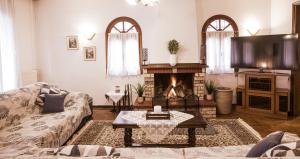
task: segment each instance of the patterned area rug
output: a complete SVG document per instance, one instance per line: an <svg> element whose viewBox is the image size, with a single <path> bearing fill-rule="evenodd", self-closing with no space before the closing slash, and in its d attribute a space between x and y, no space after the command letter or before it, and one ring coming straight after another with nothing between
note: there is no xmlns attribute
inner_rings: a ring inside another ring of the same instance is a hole
<svg viewBox="0 0 300 159"><path fill-rule="evenodd" d="M209 121L209 126L205 129L196 129L196 146L202 147L225 146L244 145L257 143L261 138L259 134L246 123L240 119L214 119ZM74 135L73 139L68 142L68 145L103 145L117 147L124 147L123 137L124 135L124 130L120 129L114 130L112 127L112 121L90 121L78 134ZM187 129L174 129L160 144L186 144L188 138L187 134ZM139 129L133 129L133 137L134 143L143 144L154 144L145 138L145 133Z"/></svg>

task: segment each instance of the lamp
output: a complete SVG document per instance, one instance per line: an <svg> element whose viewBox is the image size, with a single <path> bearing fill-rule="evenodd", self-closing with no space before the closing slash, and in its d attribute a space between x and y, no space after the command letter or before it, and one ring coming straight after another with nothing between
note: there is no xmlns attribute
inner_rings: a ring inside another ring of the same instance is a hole
<svg viewBox="0 0 300 159"><path fill-rule="evenodd" d="M89 35L85 35L88 40L93 40L94 36L95 38L96 33L90 33Z"/></svg>
<svg viewBox="0 0 300 159"><path fill-rule="evenodd" d="M253 36L257 35L260 31L261 30L260 27L259 23L255 20L254 19L250 19L250 21L249 19L246 25L247 31L251 36Z"/></svg>
<svg viewBox="0 0 300 159"><path fill-rule="evenodd" d="M81 34L83 38L89 41L93 40L93 38L94 38L96 34L96 30L94 24L92 23L81 23L81 25L79 27L80 34Z"/></svg>
<svg viewBox="0 0 300 159"><path fill-rule="evenodd" d="M139 1L140 0L126 0L127 3L131 5L137 5Z"/></svg>
<svg viewBox="0 0 300 159"><path fill-rule="evenodd" d="M262 74L267 67L267 63L266 62L262 62L261 65L261 66L259 70L260 74L261 72Z"/></svg>

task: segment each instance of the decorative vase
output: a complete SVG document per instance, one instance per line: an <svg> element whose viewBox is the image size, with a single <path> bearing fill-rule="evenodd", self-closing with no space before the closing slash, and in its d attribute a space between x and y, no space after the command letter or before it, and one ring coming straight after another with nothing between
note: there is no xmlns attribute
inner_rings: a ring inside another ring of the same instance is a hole
<svg viewBox="0 0 300 159"><path fill-rule="evenodd" d="M177 62L177 55L175 54L170 54L170 65L172 66L176 66Z"/></svg>
<svg viewBox="0 0 300 159"><path fill-rule="evenodd" d="M211 94L207 94L206 97L206 99L210 101L213 100L213 95Z"/></svg>
<svg viewBox="0 0 300 159"><path fill-rule="evenodd" d="M144 102L144 97L137 97L137 102L141 104L142 103Z"/></svg>

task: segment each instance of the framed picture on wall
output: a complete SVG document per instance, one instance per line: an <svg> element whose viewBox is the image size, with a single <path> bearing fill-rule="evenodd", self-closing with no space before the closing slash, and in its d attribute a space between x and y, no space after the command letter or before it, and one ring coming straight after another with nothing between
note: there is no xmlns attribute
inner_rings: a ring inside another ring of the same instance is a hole
<svg viewBox="0 0 300 159"><path fill-rule="evenodd" d="M79 43L78 36L74 35L72 36L67 36L66 41L67 39L67 49L70 50L79 50Z"/></svg>
<svg viewBox="0 0 300 159"><path fill-rule="evenodd" d="M84 60L87 61L96 61L96 46L88 46L90 47L85 47L83 48L84 54Z"/></svg>

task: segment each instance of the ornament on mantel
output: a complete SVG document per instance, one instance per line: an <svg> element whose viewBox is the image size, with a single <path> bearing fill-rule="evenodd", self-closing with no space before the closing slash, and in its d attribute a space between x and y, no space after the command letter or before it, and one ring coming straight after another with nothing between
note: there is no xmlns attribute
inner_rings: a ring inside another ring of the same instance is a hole
<svg viewBox="0 0 300 159"><path fill-rule="evenodd" d="M180 43L176 40L175 39L170 41L169 41L168 45L168 49L170 53L170 65L172 66L176 66L177 62L177 54L180 48Z"/></svg>

